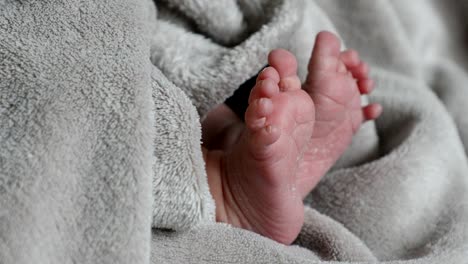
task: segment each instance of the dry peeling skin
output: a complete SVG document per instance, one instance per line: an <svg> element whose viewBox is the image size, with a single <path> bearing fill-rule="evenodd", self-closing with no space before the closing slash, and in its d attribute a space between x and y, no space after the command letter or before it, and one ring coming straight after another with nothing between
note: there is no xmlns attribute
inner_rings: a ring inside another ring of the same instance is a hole
<svg viewBox="0 0 468 264"><path fill-rule="evenodd" d="M301 1L251 1L269 9L246 8L244 0L233 13L244 18L231 18L228 26L217 15L199 11L222 12L213 1L180 1L172 22L157 20L152 1L135 0L99 1L6 1L0 1L0 261L6 263L313 263L360 263L462 263L468 258L468 193L466 147L468 141L466 47L459 32L467 32L466 23L458 23L468 11L466 5L450 0L435 5L429 1ZM213 204L208 192L201 154L198 115L203 117L212 106L221 102L241 84L263 67L269 50L280 47L292 50L299 59L300 76L304 79L314 34L325 29L337 32L347 46L357 49L371 65L378 88L371 100L381 102L386 111L375 124L370 123L359 132L336 170L328 174L306 201L305 224L295 246L286 247L251 232L212 222ZM205 22L191 29L176 21L181 18ZM151 95L166 93L167 103L156 104ZM219 36L219 29L230 28L232 36ZM170 232L150 228L167 227L186 231ZM236 0L221 2L235 7ZM248 33L242 33L244 23Z"/></svg>

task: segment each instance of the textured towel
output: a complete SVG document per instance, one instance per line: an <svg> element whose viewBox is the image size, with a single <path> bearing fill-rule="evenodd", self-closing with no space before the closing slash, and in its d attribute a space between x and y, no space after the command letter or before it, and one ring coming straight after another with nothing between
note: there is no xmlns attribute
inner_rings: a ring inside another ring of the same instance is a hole
<svg viewBox="0 0 468 264"><path fill-rule="evenodd" d="M0 0L0 263L368 263L464 263L468 257L468 55L466 42L468 2L460 0L433 1L333 0L162 0L155 3L150 0L58 0L28 1ZM358 50L371 67L378 88L369 100L381 103L385 109L381 118L362 127L347 152L305 200L305 224L293 246L285 246L251 232L214 222L214 203L209 192L200 146L200 121L210 108L224 101L241 84L263 68L269 50L281 47L291 50L298 57L300 77L304 80L315 34L321 30L329 30L338 34L346 46Z"/></svg>

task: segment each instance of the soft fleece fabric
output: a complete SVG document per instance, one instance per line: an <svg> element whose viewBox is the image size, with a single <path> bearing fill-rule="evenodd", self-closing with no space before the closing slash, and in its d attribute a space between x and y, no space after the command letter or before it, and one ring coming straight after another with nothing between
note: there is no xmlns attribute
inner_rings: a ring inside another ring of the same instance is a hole
<svg viewBox="0 0 468 264"><path fill-rule="evenodd" d="M468 1L299 0L167 0L154 2L147 0L66 0L22 1L0 0L0 263L379 263L464 263L468 257L468 83L467 24ZM294 245L285 246L250 232L214 222L214 203L209 193L200 146L200 121L211 107L222 102L242 83L264 66L268 50L280 47L289 49L298 56L300 77L304 78L315 34L321 30L329 30L339 34L346 46L357 49L372 67L378 90L369 100L381 103L386 108L381 118L362 127L349 150L306 199L305 224Z"/></svg>

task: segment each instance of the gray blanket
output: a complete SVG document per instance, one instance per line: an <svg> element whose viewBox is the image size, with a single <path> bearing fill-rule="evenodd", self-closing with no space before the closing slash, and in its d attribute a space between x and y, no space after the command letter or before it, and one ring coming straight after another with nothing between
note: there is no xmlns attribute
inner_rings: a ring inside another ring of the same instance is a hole
<svg viewBox="0 0 468 264"><path fill-rule="evenodd" d="M0 0L0 263L373 263L466 263L468 256L468 44L466 40L468 1L344 0L168 0L153 2L149 0ZM211 107L221 102L265 64L268 51L280 47L289 49L298 56L300 76L304 78L315 34L324 29L336 32L348 47L356 48L370 64L378 89L369 100L381 103L385 109L381 118L362 127L347 152L305 200L305 224L293 246L285 246L248 231L214 222L214 203L209 192L200 146L200 121Z"/></svg>

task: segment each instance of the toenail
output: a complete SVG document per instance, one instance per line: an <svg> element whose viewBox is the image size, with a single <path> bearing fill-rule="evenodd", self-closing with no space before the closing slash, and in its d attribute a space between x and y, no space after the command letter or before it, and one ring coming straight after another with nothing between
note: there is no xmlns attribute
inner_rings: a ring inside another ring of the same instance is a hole
<svg viewBox="0 0 468 264"><path fill-rule="evenodd" d="M265 125L266 121L266 117L264 117L260 119L257 121L258 126L263 127Z"/></svg>

